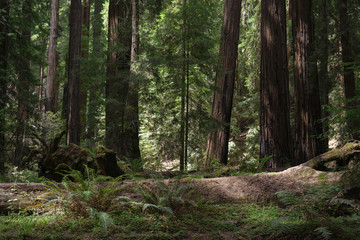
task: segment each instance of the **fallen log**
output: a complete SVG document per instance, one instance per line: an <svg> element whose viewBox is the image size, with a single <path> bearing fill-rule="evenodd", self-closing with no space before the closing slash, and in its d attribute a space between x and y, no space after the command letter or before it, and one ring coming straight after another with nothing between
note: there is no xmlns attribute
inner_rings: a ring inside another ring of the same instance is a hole
<svg viewBox="0 0 360 240"><path fill-rule="evenodd" d="M218 202L234 202L251 201L255 202L264 201L268 202L274 200L276 192L284 190L295 191L299 192L303 190L305 185L315 185L321 183L333 184L342 181L345 175L349 170L336 167L329 171L327 163L335 161L339 165L343 167L347 165L353 165L355 161L359 162L360 152L360 142L350 142L341 148L332 150L316 157L298 166L292 167L280 172L254 174L252 175L243 175L227 177L200 179L183 179L182 181L188 181L194 191L200 195L205 201ZM24 208L28 206L33 205L36 200L46 198L46 188L41 184L36 183L32 184L20 183L4 183L0 185L0 212L4 213L13 209ZM118 184L124 185L124 191L117 193L125 196L128 189L132 197L139 198L132 189L137 181L125 181ZM150 180L145 182L150 185L154 182ZM175 180L166 180L168 184ZM359 185L360 183L354 183ZM359 193L358 198L360 199Z"/></svg>

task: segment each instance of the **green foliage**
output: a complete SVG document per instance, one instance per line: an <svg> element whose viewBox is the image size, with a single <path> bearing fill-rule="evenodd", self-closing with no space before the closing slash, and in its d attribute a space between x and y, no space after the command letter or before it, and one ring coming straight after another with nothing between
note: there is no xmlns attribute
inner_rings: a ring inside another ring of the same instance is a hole
<svg viewBox="0 0 360 240"><path fill-rule="evenodd" d="M320 218L327 215L332 216L337 216L345 214L348 214L347 211L352 210L348 208L356 209L356 207L352 201L345 199L341 197L342 193L342 188L337 185L323 185L315 187L306 187L302 195L296 195L290 192L286 191L282 191L275 193L281 202L289 207L294 208L294 212L300 210L304 213L304 218L308 220L316 218Z"/></svg>
<svg viewBox="0 0 360 240"><path fill-rule="evenodd" d="M130 159L126 160L126 163L128 163L129 167L132 171L136 173L137 172L141 172L145 169L142 167L144 167L144 163L142 159L140 158L136 158L138 159Z"/></svg>
<svg viewBox="0 0 360 240"><path fill-rule="evenodd" d="M44 181L44 186L48 189L49 193L56 195L61 202L61 206L65 212L74 214L81 217L96 216L100 216L102 212L106 212L110 211L116 207L115 192L119 191L122 187L117 186L117 180L109 182L112 178L96 174L94 170L85 166L85 174L83 174L77 170L73 170L65 171L63 180L60 187L57 183L50 181Z"/></svg>
<svg viewBox="0 0 360 240"><path fill-rule="evenodd" d="M330 230L326 227L319 227L314 230L315 234L319 236L322 239L327 240L331 239L332 234Z"/></svg>
<svg viewBox="0 0 360 240"><path fill-rule="evenodd" d="M341 185L345 190L345 192L348 191L360 189L360 164L359 157L358 157L354 159L351 159L352 163L353 166L345 172L343 177L342 178L340 183Z"/></svg>
<svg viewBox="0 0 360 240"><path fill-rule="evenodd" d="M358 117L360 113L360 108L358 103L360 102L360 98L358 97L350 100L346 100L342 94L338 93L343 91L340 86L338 86L333 89L331 96L334 100L332 104L325 106L326 111L329 113L328 117L324 118L323 121L331 126L327 135L337 141L339 146L340 145L350 139L352 139L360 134L360 122L358 121ZM343 107L348 105L352 107Z"/></svg>
<svg viewBox="0 0 360 240"><path fill-rule="evenodd" d="M65 127L65 122L62 118L60 114L60 112L54 113L50 111L46 112L40 112L38 116L35 118L31 118L29 121L29 125L31 126L32 134L40 137L46 141L49 141L55 138L58 133L62 131ZM35 141L37 140L32 140ZM39 142L34 142L37 143Z"/></svg>
<svg viewBox="0 0 360 240"><path fill-rule="evenodd" d="M232 114L232 120L233 126L231 129L232 133L235 137L229 144L229 165L239 166L245 169L250 168L249 172L250 171L254 171L258 165L259 161L259 148L260 150L259 140L260 128L258 124L259 109L258 103L254 104L254 101L259 98L259 94L249 94L246 96L238 96L239 101L234 101L234 114Z"/></svg>
<svg viewBox="0 0 360 240"><path fill-rule="evenodd" d="M195 202L189 199L192 193L190 189L190 184L179 181L181 180L176 180L172 182L165 183L164 180L157 179L152 186L148 186L144 183L138 183L137 188L138 193L142 195L143 199L142 209L144 212L149 209L149 211L153 210L166 213L173 215L179 214L184 207L189 206L196 206Z"/></svg>
<svg viewBox="0 0 360 240"><path fill-rule="evenodd" d="M241 167L240 165L240 170L243 171L253 173L257 173L262 171L264 166L266 163L272 156L268 156L266 157L250 161L246 161L242 162Z"/></svg>
<svg viewBox="0 0 360 240"><path fill-rule="evenodd" d="M176 218L160 214L144 214L140 211L122 209L113 213L107 213L111 219L104 215L104 224L100 223L102 217L74 218L68 215L62 215L57 213L36 215L14 214L7 216L0 216L0 239L37 239L41 240L50 239L102 239L107 238L122 239L240 239L325 239L332 233L331 239L345 240L358 238L360 231L358 223L360 219L359 214L340 217L332 219L334 225L322 226L316 221L305 221L294 218L295 213L291 215L287 209L280 208L275 205L269 205L263 206L255 204L218 204L200 203L196 208L188 209ZM123 196L118 200L124 202L132 200ZM104 225L108 225L107 232L104 231Z"/></svg>
<svg viewBox="0 0 360 240"><path fill-rule="evenodd" d="M141 16L140 23L140 35L142 46L144 50L139 60L139 69L146 69L147 73L141 82L140 108L141 132L141 148L143 160L153 168L161 167L160 161L164 161L177 159L180 148L179 138L181 122L181 91L183 84L182 76L183 72L182 65L185 60L189 65L189 92L190 98L189 105L189 163L194 163L201 158L206 146L208 118L211 106L211 87L217 63L219 35L222 3L218 1L202 1L187 1L185 8L180 1L163 1L162 8L154 22L154 13L148 10L153 9L154 1L148 2L149 6ZM182 46L185 33L188 56L184 59L182 55ZM183 24L186 18L186 25ZM184 33L184 26L187 30Z"/></svg>
<svg viewBox="0 0 360 240"><path fill-rule="evenodd" d="M33 183L37 183L41 181L38 176L38 173L32 170L26 169L21 170L17 167L11 166L7 166L8 170L9 169L6 175L4 176L3 176L7 183L8 182L12 182L16 183L18 182ZM2 182L1 179L0 182Z"/></svg>
<svg viewBox="0 0 360 240"><path fill-rule="evenodd" d="M347 219L351 222L353 222L352 218L356 213L357 206L351 201L341 197L342 190L339 186L333 185L321 185L314 187L306 187L302 194L295 194L288 191L281 191L276 193L279 201L287 207L288 215L289 216L277 218L273 223L274 230L276 229L280 232L284 233L289 232L295 232L299 234L306 229L313 229L311 234L321 239L331 239L333 235L338 235L339 233L334 231L339 228L339 221L343 221L343 219Z"/></svg>
<svg viewBox="0 0 360 240"><path fill-rule="evenodd" d="M88 218L97 221L103 229L106 234L108 233L108 229L113 224L111 215L109 213L118 209L121 204L115 193L121 190L122 188L118 183L119 179L115 179L96 174L94 170L89 168L85 164L85 173L83 174L77 170L71 170L65 171L63 179L60 186L56 183L51 181L44 181L44 185L50 194L54 195L58 197L47 204L51 204L59 202L61 208L65 214Z"/></svg>

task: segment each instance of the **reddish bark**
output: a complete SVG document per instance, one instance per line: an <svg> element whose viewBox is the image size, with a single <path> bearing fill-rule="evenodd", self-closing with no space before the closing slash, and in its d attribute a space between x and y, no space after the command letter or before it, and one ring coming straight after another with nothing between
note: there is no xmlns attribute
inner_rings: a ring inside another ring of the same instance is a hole
<svg viewBox="0 0 360 240"><path fill-rule="evenodd" d="M223 164L227 164L228 152L228 144L230 132L230 123L233 97L236 63L238 52L239 31L240 25L241 0L225 0L224 15L221 37L219 60L219 70L216 76L214 96L211 118L215 124L215 128L209 133L206 153L205 168L208 168L212 159L216 159Z"/></svg>
<svg viewBox="0 0 360 240"><path fill-rule="evenodd" d="M82 32L81 19L81 11L82 9L81 0L71 0L70 15L70 30L69 51L68 74L68 81L67 92L68 96L67 109L67 144L72 143L79 145L80 141L81 132L80 115L80 66L81 46L81 36Z"/></svg>
<svg viewBox="0 0 360 240"><path fill-rule="evenodd" d="M284 167L293 157L293 151L290 127L289 81L287 51L286 20L286 7L285 0L263 0L261 3L261 63L260 86L261 109L260 126L260 158L272 156L267 162L267 167L273 168Z"/></svg>
<svg viewBox="0 0 360 240"><path fill-rule="evenodd" d="M319 88L317 74L316 63L313 58L314 46L314 34L312 10L312 0L290 0L291 8L292 27L294 50L294 79L295 101L295 155L294 164L302 163L324 152L322 141L318 137L322 135L321 112Z"/></svg>

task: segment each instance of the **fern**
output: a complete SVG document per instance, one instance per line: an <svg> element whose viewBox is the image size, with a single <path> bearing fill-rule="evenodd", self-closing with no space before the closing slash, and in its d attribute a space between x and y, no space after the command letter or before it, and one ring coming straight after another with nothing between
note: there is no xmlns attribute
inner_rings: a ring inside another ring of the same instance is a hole
<svg viewBox="0 0 360 240"><path fill-rule="evenodd" d="M326 227L319 227L314 230L314 231L317 236L322 239L327 240L331 239L332 235L331 231Z"/></svg>
<svg viewBox="0 0 360 240"><path fill-rule="evenodd" d="M139 194L141 194L143 198L142 210L145 211L148 209L164 213L168 213L175 216L175 212L179 212L180 209L187 204L194 206L197 205L189 199L191 192L189 184L183 183L178 180L171 184L166 184L163 179L155 179L153 187L149 187L143 183L138 183L136 188Z"/></svg>
<svg viewBox="0 0 360 240"><path fill-rule="evenodd" d="M339 205L345 205L350 207L354 209L357 209L357 207L353 202L353 201L347 199L335 197L336 198L332 198L329 202L330 204Z"/></svg>
<svg viewBox="0 0 360 240"><path fill-rule="evenodd" d="M280 191L275 193L278 198L279 198L280 202L281 202L287 206L297 205L302 203L301 199L293 193L289 191Z"/></svg>
<svg viewBox="0 0 360 240"><path fill-rule="evenodd" d="M108 213L104 212L98 211L96 209L89 207L87 207L87 211L90 218L98 220L99 223L103 229L106 234L108 234L108 230L111 225L113 225L113 221L111 217Z"/></svg>
<svg viewBox="0 0 360 240"><path fill-rule="evenodd" d="M87 209L91 208L96 210L98 212L105 212L110 211L116 207L116 197L115 193L123 187L116 187L117 179L97 175L94 170L85 166L84 174L79 171L71 169L67 171L63 171L62 175L64 176L60 186L56 183L45 180L44 182L45 186L50 193L56 196L59 201L62 205L64 212L71 212L78 216L87 217L89 216L89 212ZM104 183L110 180L112 181L109 183Z"/></svg>
<svg viewBox="0 0 360 240"><path fill-rule="evenodd" d="M97 215L99 220L100 220L101 225L103 228L105 233L108 233L108 230L109 228L113 223L112 219L108 213L104 212L99 212Z"/></svg>
<svg viewBox="0 0 360 240"><path fill-rule="evenodd" d="M145 213L148 208L151 208L159 212L168 213L171 215L175 215L174 214L173 210L169 207L166 207L161 205L157 205L145 203L144 205L143 203L142 211Z"/></svg>

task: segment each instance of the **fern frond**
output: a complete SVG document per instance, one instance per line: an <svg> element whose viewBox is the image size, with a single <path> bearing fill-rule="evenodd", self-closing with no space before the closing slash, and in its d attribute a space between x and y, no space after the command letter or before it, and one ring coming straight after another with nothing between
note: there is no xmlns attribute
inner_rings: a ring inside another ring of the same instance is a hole
<svg viewBox="0 0 360 240"><path fill-rule="evenodd" d="M294 193L287 191L283 190L285 191L280 191L275 193L275 194L279 199L281 202L288 206L293 205L297 205L302 203L301 199L294 194Z"/></svg>
<svg viewBox="0 0 360 240"><path fill-rule="evenodd" d="M322 238L322 239L327 240L331 239L332 234L330 230L326 227L319 227L314 230L314 231L316 234L317 235Z"/></svg>
<svg viewBox="0 0 360 240"><path fill-rule="evenodd" d="M357 209L357 207L353 202L353 201L347 199L341 198L333 198L330 200L330 204L341 205L346 205L354 209Z"/></svg>
<svg viewBox="0 0 360 240"><path fill-rule="evenodd" d="M108 229L113 223L112 219L108 213L104 212L100 212L96 215L98 215L98 219L100 220L101 225L103 228L105 233L108 233Z"/></svg>
<svg viewBox="0 0 360 240"><path fill-rule="evenodd" d="M117 201L122 201L131 202L132 201L129 197L123 196L119 196L114 199Z"/></svg>

